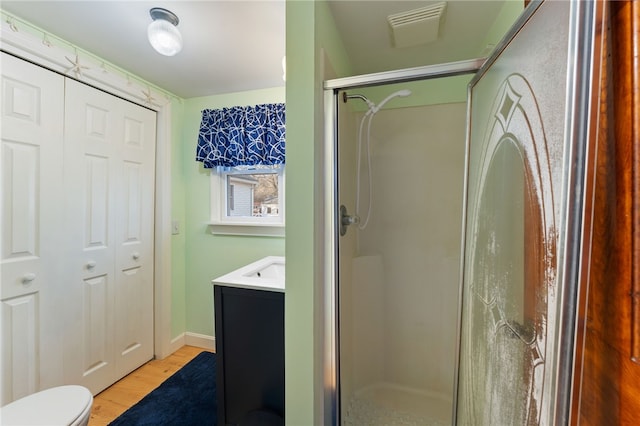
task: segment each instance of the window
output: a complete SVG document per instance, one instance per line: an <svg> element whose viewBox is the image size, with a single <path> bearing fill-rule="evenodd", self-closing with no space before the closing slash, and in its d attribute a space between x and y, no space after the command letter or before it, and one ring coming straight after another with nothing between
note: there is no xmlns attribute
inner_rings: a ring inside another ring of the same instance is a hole
<svg viewBox="0 0 640 426"><path fill-rule="evenodd" d="M273 236L284 236L284 179L285 147L285 103L276 103L203 110L196 152L196 161L202 162L204 169L211 169L211 224L213 233L226 234Z"/></svg>
<svg viewBox="0 0 640 426"><path fill-rule="evenodd" d="M284 236L284 164L271 166L252 166L218 167L211 169L211 225L214 234L228 234L278 236Z"/></svg>

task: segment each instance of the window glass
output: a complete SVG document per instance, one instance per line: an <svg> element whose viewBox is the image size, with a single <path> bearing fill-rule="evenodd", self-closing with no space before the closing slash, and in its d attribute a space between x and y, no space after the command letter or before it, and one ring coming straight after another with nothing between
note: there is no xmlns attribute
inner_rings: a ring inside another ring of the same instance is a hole
<svg viewBox="0 0 640 426"><path fill-rule="evenodd" d="M219 168L211 170L211 224L214 228L214 233L224 233L261 235L262 231L256 228L263 227L284 227L284 165L276 166L241 166L230 168ZM276 231L267 228L265 235L270 235L274 234L283 235L283 231ZM237 232L239 227L251 227L241 232Z"/></svg>

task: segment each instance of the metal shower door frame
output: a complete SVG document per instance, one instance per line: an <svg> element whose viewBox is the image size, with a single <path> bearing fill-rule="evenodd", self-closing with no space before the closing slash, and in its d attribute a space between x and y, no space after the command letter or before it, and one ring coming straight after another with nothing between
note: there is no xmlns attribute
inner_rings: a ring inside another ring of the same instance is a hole
<svg viewBox="0 0 640 426"><path fill-rule="evenodd" d="M340 220L338 193L338 150L337 113L340 100L338 93L343 90L449 77L477 73L485 62L485 57L470 60L397 70L329 80L324 82L324 117L325 135L323 159L324 165L324 230L324 276L328 278L325 282L323 304L324 308L323 365L324 389L323 402L325 425L340 425L340 397L339 332L338 263L339 259L338 247Z"/></svg>

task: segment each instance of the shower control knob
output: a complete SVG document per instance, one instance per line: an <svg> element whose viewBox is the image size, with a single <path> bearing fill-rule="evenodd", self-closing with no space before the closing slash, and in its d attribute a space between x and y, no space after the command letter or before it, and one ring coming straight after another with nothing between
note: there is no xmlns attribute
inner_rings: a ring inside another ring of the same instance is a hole
<svg viewBox="0 0 640 426"><path fill-rule="evenodd" d="M351 216L347 214L347 210L345 206L341 204L340 209L340 235L343 236L346 234L347 226L360 223L360 218L356 215Z"/></svg>
<svg viewBox="0 0 640 426"><path fill-rule="evenodd" d="M355 216L347 216L349 215L342 217L342 224L345 226L356 224L358 224L360 221L359 217L354 215Z"/></svg>

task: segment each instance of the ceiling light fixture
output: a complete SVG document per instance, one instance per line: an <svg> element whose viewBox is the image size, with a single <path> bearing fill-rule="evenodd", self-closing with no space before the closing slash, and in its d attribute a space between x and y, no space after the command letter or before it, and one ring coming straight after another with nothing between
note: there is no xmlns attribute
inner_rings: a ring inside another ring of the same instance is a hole
<svg viewBox="0 0 640 426"><path fill-rule="evenodd" d="M170 11L162 8L151 8L150 15L153 20L148 27L148 38L150 43L157 52L166 56L173 56L182 50L182 38L180 32L176 27L179 22L178 17Z"/></svg>

